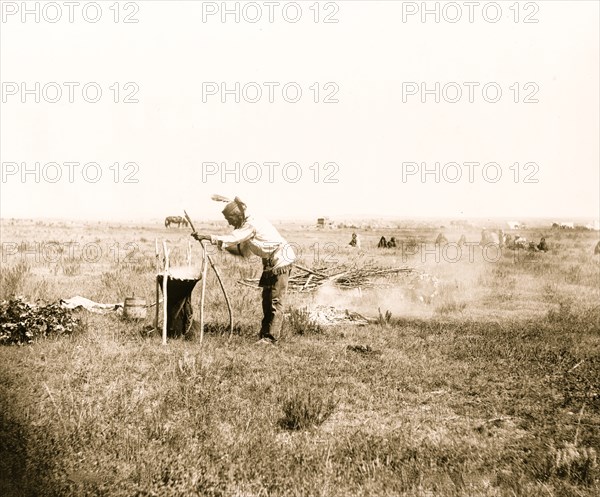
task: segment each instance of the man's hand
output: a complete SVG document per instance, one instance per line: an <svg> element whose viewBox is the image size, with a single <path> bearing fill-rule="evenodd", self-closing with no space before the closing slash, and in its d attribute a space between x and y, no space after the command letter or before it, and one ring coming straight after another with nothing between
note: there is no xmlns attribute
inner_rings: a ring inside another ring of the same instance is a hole
<svg viewBox="0 0 600 497"><path fill-rule="evenodd" d="M194 232L190 235L198 241L209 240L212 238L208 235L205 235L197 233L198 232Z"/></svg>

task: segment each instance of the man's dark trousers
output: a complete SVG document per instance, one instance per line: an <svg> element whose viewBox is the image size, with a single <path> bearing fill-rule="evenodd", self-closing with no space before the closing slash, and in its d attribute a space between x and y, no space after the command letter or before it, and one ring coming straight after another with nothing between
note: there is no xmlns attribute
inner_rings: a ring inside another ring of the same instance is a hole
<svg viewBox="0 0 600 497"><path fill-rule="evenodd" d="M283 308L285 297L287 292L289 276L291 272L291 268L287 268L280 274L273 274L269 271L265 271L262 276L259 285L263 288L262 295L263 318L261 327L260 338L266 338L276 340L280 338L284 315L283 314Z"/></svg>

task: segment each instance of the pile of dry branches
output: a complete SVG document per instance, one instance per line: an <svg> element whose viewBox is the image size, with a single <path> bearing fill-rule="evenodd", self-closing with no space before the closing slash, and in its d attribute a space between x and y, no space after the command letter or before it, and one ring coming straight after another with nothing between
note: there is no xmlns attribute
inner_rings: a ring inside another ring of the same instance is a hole
<svg viewBox="0 0 600 497"><path fill-rule="evenodd" d="M314 269L309 269L299 265L294 265L294 270L289 279L288 285L290 290L301 292L308 292L316 289L328 282L332 282L338 287L347 289L372 287L376 284L373 280L386 276L402 273L411 273L415 270L409 267L387 268L368 264L361 267L353 266L339 265ZM247 278L239 282L244 285L254 287L258 286L258 279Z"/></svg>

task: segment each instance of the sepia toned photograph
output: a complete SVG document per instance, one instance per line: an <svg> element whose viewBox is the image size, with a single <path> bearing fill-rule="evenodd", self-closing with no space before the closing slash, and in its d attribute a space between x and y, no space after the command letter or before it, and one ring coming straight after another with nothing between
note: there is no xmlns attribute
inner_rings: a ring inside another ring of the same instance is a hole
<svg viewBox="0 0 600 497"><path fill-rule="evenodd" d="M600 2L593 0L404 1L400 0L203 1L199 0L0 1L0 497L598 497L600 490Z"/></svg>

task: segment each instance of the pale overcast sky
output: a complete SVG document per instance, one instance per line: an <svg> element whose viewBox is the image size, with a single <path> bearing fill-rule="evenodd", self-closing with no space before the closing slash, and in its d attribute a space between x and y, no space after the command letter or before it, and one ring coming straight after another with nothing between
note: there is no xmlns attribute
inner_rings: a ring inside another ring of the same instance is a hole
<svg viewBox="0 0 600 497"><path fill-rule="evenodd" d="M2 83L0 159L2 163L0 213L2 217L67 217L111 220L157 218L187 210L196 218L218 218L222 205L210 201L210 194L239 195L247 204L276 218L329 216L558 217L600 217L599 135L599 1L465 2L341 1L333 2L218 2L145 0L134 2L83 2L71 8L67 2L24 2L31 12L23 17L23 2L2 2L0 72ZM240 103L232 92L222 104L221 84L232 90L240 83ZM35 83L40 83L40 103L35 102ZM222 19L223 6L233 11ZM424 164L431 173L422 177ZM423 19L423 6L431 11ZM433 91L422 96L422 87Z"/></svg>

